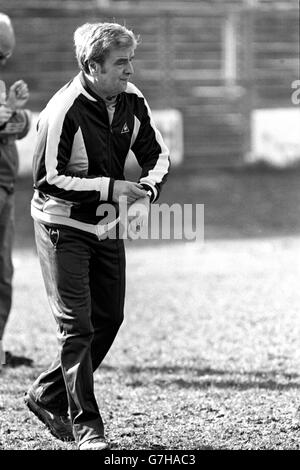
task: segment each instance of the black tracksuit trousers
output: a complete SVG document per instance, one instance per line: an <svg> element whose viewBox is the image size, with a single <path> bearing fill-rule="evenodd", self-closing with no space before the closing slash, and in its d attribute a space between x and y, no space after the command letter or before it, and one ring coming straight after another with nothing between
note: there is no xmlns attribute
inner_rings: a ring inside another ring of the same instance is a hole
<svg viewBox="0 0 300 470"><path fill-rule="evenodd" d="M93 380L93 373L102 361L111 346L123 320L123 313L125 290L125 255L123 239L107 239L99 241L95 235L67 227L51 228L35 221L35 233L37 249L49 303L57 324L59 347L58 355L47 371L43 372L30 389L39 404L50 411L63 415L69 410L76 442L80 443L104 433L103 424L94 393Z"/></svg>

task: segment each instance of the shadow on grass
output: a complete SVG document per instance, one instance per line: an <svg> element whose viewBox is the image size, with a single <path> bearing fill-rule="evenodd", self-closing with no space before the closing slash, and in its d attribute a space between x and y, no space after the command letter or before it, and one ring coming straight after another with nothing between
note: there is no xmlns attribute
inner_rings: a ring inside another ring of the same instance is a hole
<svg viewBox="0 0 300 470"><path fill-rule="evenodd" d="M282 170L267 168L254 167L252 168L226 169L202 169L197 172L185 172L177 169L171 173L158 202L171 205L175 203L186 204L204 204L204 219L205 239L234 239L298 235L300 234L300 168ZM25 248L34 246L33 225L30 213L30 202L33 192L31 175L19 177L16 187L16 246ZM160 241L151 240L139 240L135 247L153 244L170 243L165 240ZM137 180L138 174L128 174L127 179Z"/></svg>
<svg viewBox="0 0 300 470"><path fill-rule="evenodd" d="M182 389L186 389L190 388L195 389L205 389L209 388L228 389L235 389L241 391L252 389L281 390L300 389L300 383L291 382L286 384L275 381L270 379L265 381L257 382L259 381L250 381L240 382L236 379L228 380L200 380L196 381L184 379L175 379L170 381L166 380L154 380L155 385L162 387L172 387L174 386ZM144 384L138 383L128 384L127 385L134 387L140 386Z"/></svg>
<svg viewBox="0 0 300 470"><path fill-rule="evenodd" d="M31 367L33 367L33 359L30 358L25 356L19 356L12 353L6 350L5 355L5 363L3 364L3 368L14 368L22 366Z"/></svg>
<svg viewBox="0 0 300 470"><path fill-rule="evenodd" d="M110 372L114 371L127 377L126 385L133 388L142 387L150 384L164 388L173 387L184 389L192 388L205 389L212 387L222 389L233 388L241 391L255 388L259 389L276 390L300 389L300 379L299 374L293 373L287 373L278 370L246 372L248 371L213 369L208 367L204 368L188 367L146 367L137 367L133 366L122 368L102 365L101 369Z"/></svg>
<svg viewBox="0 0 300 470"><path fill-rule="evenodd" d="M178 450L175 446L172 445L172 441L167 445L154 444L152 445L147 444L142 448L140 450L152 451L160 451L158 450L166 451L170 451ZM196 444L190 443L189 452L197 450L210 451L220 450L211 446L202 446L197 443ZM111 449L117 457L118 452L122 453L125 449L116 442L111 442ZM126 452L130 452L130 455L139 455L139 451L138 449L134 449L129 451ZM179 450L181 454L183 452L180 446ZM157 455L157 462L159 461L159 457ZM179 463L178 461L174 463ZM188 462L185 463L188 464Z"/></svg>

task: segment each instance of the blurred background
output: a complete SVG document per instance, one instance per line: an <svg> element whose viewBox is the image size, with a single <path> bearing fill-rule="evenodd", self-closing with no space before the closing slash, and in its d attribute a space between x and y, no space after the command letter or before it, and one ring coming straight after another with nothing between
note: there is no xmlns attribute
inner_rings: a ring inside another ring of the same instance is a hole
<svg viewBox="0 0 300 470"><path fill-rule="evenodd" d="M299 78L299 13L297 0L164 0L160 1L140 0L26 0L1 1L1 9L12 17L18 42L15 53L2 75L8 83L21 76L29 85L31 97L28 107L38 113L56 90L78 73L72 39L75 28L85 22L110 21L114 20L126 24L143 38L136 55L134 83L141 88L155 113L156 120L170 146L173 164L188 170L198 170L204 167L228 167L241 165L262 159L278 166L288 165L300 158L300 139L299 135L300 109L292 105L292 83ZM32 142L32 135L26 142Z"/></svg>

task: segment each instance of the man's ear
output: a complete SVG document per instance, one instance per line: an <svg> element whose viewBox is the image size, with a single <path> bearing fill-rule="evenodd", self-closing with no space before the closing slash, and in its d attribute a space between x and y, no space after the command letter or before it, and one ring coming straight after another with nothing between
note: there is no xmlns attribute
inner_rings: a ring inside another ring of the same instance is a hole
<svg viewBox="0 0 300 470"><path fill-rule="evenodd" d="M99 64L94 61L90 61L88 65L89 69L90 76L91 75L93 75L98 72L98 70L100 66Z"/></svg>

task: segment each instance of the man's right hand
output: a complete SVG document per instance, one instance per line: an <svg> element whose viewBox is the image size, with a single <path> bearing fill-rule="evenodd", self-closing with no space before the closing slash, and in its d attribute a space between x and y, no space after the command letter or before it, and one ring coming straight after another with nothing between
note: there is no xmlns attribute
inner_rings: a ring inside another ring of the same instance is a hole
<svg viewBox="0 0 300 470"><path fill-rule="evenodd" d="M0 126L1 126L7 122L10 118L12 116L13 112L11 109L6 107L7 106L1 105L0 108Z"/></svg>
<svg viewBox="0 0 300 470"><path fill-rule="evenodd" d="M113 195L113 201L119 203L119 197L126 197L129 205L138 199L146 196L147 192L140 184L128 181L115 180L114 184Z"/></svg>

